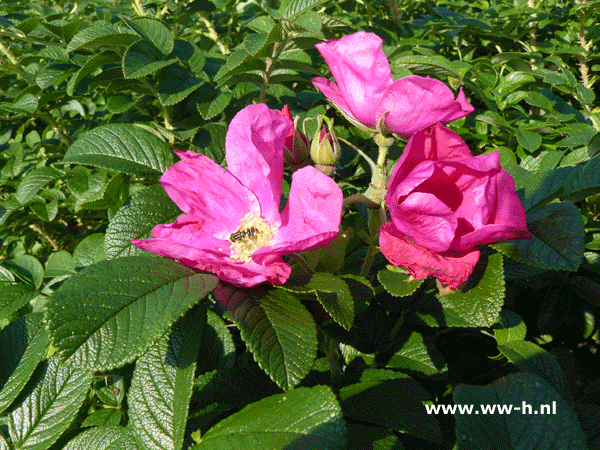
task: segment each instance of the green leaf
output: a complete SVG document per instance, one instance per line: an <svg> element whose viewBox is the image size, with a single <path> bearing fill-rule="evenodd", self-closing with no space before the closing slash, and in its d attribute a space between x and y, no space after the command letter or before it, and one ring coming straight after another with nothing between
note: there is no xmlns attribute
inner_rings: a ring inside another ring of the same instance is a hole
<svg viewBox="0 0 600 450"><path fill-rule="evenodd" d="M0 103L0 109L7 112L17 114L25 114L29 115L33 114L37 111L39 104L38 98L34 94L26 93L17 100L12 104L6 103Z"/></svg>
<svg viewBox="0 0 600 450"><path fill-rule="evenodd" d="M117 426L111 426L109 427L94 427L83 432L67 443L63 450L79 450L83 449L106 450L143 450L136 443L135 439L126 428Z"/></svg>
<svg viewBox="0 0 600 450"><path fill-rule="evenodd" d="M110 112L114 114L119 114L125 112L136 104L137 100L128 95L124 94L118 94L110 97L107 102L107 106Z"/></svg>
<svg viewBox="0 0 600 450"><path fill-rule="evenodd" d="M322 25L321 16L317 13L313 11L309 11L296 18L294 25L302 27L305 30L316 35L321 35L321 31Z"/></svg>
<svg viewBox="0 0 600 450"><path fill-rule="evenodd" d="M69 426L76 416L90 387L93 375L90 371L61 366L57 357L52 357L49 361L35 387L17 408L10 415L8 421L9 433L16 448L31 450L47 450Z"/></svg>
<svg viewBox="0 0 600 450"><path fill-rule="evenodd" d="M575 413L566 401L562 399L559 393L543 379L533 374L524 373L508 375L487 386L478 386L460 385L454 389L454 402L458 405L474 405L478 410L480 405L488 407L495 405L504 405L521 408L511 414L459 414L455 414L456 420L457 450L489 450L512 449L542 450L586 450L585 437L581 430ZM542 405L548 405L548 408L541 409ZM545 413L533 414L534 411ZM531 414L527 408L531 406ZM556 413L553 412L554 404Z"/></svg>
<svg viewBox="0 0 600 450"><path fill-rule="evenodd" d="M173 33L159 20L147 17L140 17L130 20L122 16L122 20L133 30L148 42L150 43L164 55L168 55L174 50L174 44Z"/></svg>
<svg viewBox="0 0 600 450"><path fill-rule="evenodd" d="M205 56L203 51L199 49L196 45L181 39L177 39L174 43L173 53L185 67L195 74L200 76L204 73L202 70L205 64Z"/></svg>
<svg viewBox="0 0 600 450"><path fill-rule="evenodd" d="M177 61L175 58L164 60L162 55L149 41L137 41L127 48L123 58L123 73L124 77L129 79L136 78L140 78L153 73L163 67L173 64Z"/></svg>
<svg viewBox="0 0 600 450"><path fill-rule="evenodd" d="M590 196L600 193L600 155L598 155L581 166L578 166L566 184L563 193L563 197L574 202L580 201Z"/></svg>
<svg viewBox="0 0 600 450"><path fill-rule="evenodd" d="M528 241L524 240L493 244L491 246L503 254L519 262L543 269L576 271L582 262L585 242L585 233L580 213L575 205L569 201L564 201L560 203L551 203L536 207L527 212L527 227L534 237L533 240Z"/></svg>
<svg viewBox="0 0 600 450"><path fill-rule="evenodd" d="M105 427L118 426L121 421L123 414L121 410L117 409L107 408L103 408L95 411L87 416L85 420L82 422L81 427Z"/></svg>
<svg viewBox="0 0 600 450"><path fill-rule="evenodd" d="M43 267L39 261L34 257L30 255L21 255L9 260L0 261L0 266L10 270L14 274L16 278L22 281L29 286L36 288L40 288L43 279L44 271Z"/></svg>
<svg viewBox="0 0 600 450"><path fill-rule="evenodd" d="M62 162L90 165L104 168L118 172L142 177L157 178L172 164L172 154L167 145L150 132L130 124L109 124L91 130L83 134L67 151Z"/></svg>
<svg viewBox="0 0 600 450"><path fill-rule="evenodd" d="M416 291L425 280L426 279L416 280L408 280L411 278L410 274L404 273L400 271L395 266L388 266L388 269L379 271L377 275L379 281L392 296L401 297L410 295Z"/></svg>
<svg viewBox="0 0 600 450"><path fill-rule="evenodd" d="M40 19L39 18L31 17L33 18L28 18L19 23L14 27L22 31L23 33L28 34L30 33L37 28L40 23Z"/></svg>
<svg viewBox="0 0 600 450"><path fill-rule="evenodd" d="M444 314L446 318L446 326L463 326L488 327L497 322L499 313L504 303L505 284L503 270L502 255L498 254L489 255L483 276L480 280L474 280L480 276L480 267L477 266L466 287L447 295L438 295L438 299L442 305ZM473 281L478 284L472 286Z"/></svg>
<svg viewBox="0 0 600 450"><path fill-rule="evenodd" d="M227 131L227 125L220 123L209 123L202 127L194 137L193 141L194 145L198 147L198 152L209 157L221 165L225 159L225 142Z"/></svg>
<svg viewBox="0 0 600 450"><path fill-rule="evenodd" d="M401 56L393 58L390 62L392 70L396 67L401 67L407 69L416 74L422 74L444 76L449 76L461 79L471 68L470 64L459 61L451 61L446 58L439 56L409 55L411 56Z"/></svg>
<svg viewBox="0 0 600 450"><path fill-rule="evenodd" d="M69 63L50 63L37 72L35 79L36 84L42 89L46 89L51 86L57 87L67 79L71 73L77 70L77 66Z"/></svg>
<svg viewBox="0 0 600 450"><path fill-rule="evenodd" d="M522 202L525 210L527 212L537 205L542 205L562 196L563 196L564 187L577 169L574 167L559 167L552 170L534 173L524 170L517 169L518 175L514 176L516 166L506 167L517 183L517 189L521 188L525 188L526 199Z"/></svg>
<svg viewBox="0 0 600 450"><path fill-rule="evenodd" d="M268 292L260 298L245 291L239 291L239 297L234 295L225 302L225 309L231 312L234 320L240 330L242 338L246 343L260 366L281 388L287 390L297 385L310 370L316 357L317 345L316 327L312 317L299 300L292 295L280 289Z"/></svg>
<svg viewBox="0 0 600 450"><path fill-rule="evenodd" d="M551 354L532 342L521 340L513 340L497 346L498 348L507 359L518 367L520 371L532 373L539 376L544 379L558 391L560 392L564 399L570 399L571 397L565 374L556 359Z"/></svg>
<svg viewBox="0 0 600 450"><path fill-rule="evenodd" d="M144 352L147 346L163 334L174 321L210 292L216 286L216 277L196 272L169 260L160 258L126 257L101 262L88 267L82 272L67 279L64 283L48 300L48 326L52 340L68 364L98 370L108 370L131 361Z"/></svg>
<svg viewBox="0 0 600 450"><path fill-rule="evenodd" d="M77 87L85 77L106 64L113 63L120 61L119 56L113 52L103 52L89 57L85 63L70 79L67 85L67 91L68 95L73 96L74 92Z"/></svg>
<svg viewBox="0 0 600 450"><path fill-rule="evenodd" d="M58 212L58 203L57 199L53 199L47 200L40 196L36 196L33 200L34 200L28 207L44 222L49 222L53 221L56 216Z"/></svg>
<svg viewBox="0 0 600 450"><path fill-rule="evenodd" d="M340 407L334 394L328 386L318 386L311 388L303 387L281 394L271 396L250 405L221 421L205 433L193 450L256 449L261 448L275 450L298 448L329 450L341 449L345 442L345 426Z"/></svg>
<svg viewBox="0 0 600 450"><path fill-rule="evenodd" d="M37 295L35 288L21 283L17 284L3 281L0 284L0 324L25 305Z"/></svg>
<svg viewBox="0 0 600 450"><path fill-rule="evenodd" d="M175 203L170 199L161 185L155 185L144 189L133 196L127 204L121 207L110 221L106 233L104 247L107 260L125 256L142 255L148 255L148 252L131 245L131 239L146 239L151 237L151 231L157 224L172 223L182 213Z"/></svg>
<svg viewBox="0 0 600 450"><path fill-rule="evenodd" d="M498 345L502 345L514 340L523 340L525 337L527 328L522 318L517 314L509 310L502 310L500 313L500 321L493 326L494 332Z"/></svg>
<svg viewBox="0 0 600 450"><path fill-rule="evenodd" d="M32 375L35 369L40 362L49 343L49 339L45 329L42 314L38 313L20 317L12 322L0 331L0 346L3 350L3 358L0 367L0 414L6 410L17 397Z"/></svg>
<svg viewBox="0 0 600 450"><path fill-rule="evenodd" d="M215 98L210 101L196 104L199 112L205 120L211 120L223 111L231 101L233 99L233 95L228 92L219 91L219 94Z"/></svg>
<svg viewBox="0 0 600 450"><path fill-rule="evenodd" d="M490 326L498 321L498 314L503 306L505 287L502 256L498 254L493 254L488 257L487 261L482 257L474 269L473 273L463 290L457 290L447 295L440 295L424 297L413 305L407 320L418 323L425 323L430 326L437 327L471 327Z"/></svg>
<svg viewBox="0 0 600 450"><path fill-rule="evenodd" d="M281 3L280 11L283 16L288 19L298 16L304 12L321 5L325 3L328 0L283 0Z"/></svg>
<svg viewBox="0 0 600 450"><path fill-rule="evenodd" d="M76 268L77 269L89 266L105 260L104 249L104 242L105 236L101 233L96 233L86 237L78 243L73 253L73 262Z"/></svg>
<svg viewBox="0 0 600 450"><path fill-rule="evenodd" d="M316 294L317 299L337 323L347 330L351 328L354 318L354 302L348 286L344 280L332 274L326 273L317 273L310 275L303 275L292 278L282 288L292 292L303 293L311 293Z"/></svg>
<svg viewBox="0 0 600 450"><path fill-rule="evenodd" d="M577 91L578 97L583 104L585 104L589 105L593 103L595 99L595 94L593 90L581 84L578 84L576 90L577 88Z"/></svg>
<svg viewBox="0 0 600 450"><path fill-rule="evenodd" d="M140 39L136 33L124 27L112 25L103 21L99 21L94 23L88 27L78 32L69 43L66 50L68 52L83 48L90 48L98 46L121 46L128 45Z"/></svg>
<svg viewBox="0 0 600 450"><path fill-rule="evenodd" d="M426 342L421 334L416 332L411 332L400 350L395 353L387 363L387 367L392 368L396 368L411 372L416 372L427 376L434 375L447 370L442 357L435 349L431 342Z"/></svg>
<svg viewBox="0 0 600 450"><path fill-rule="evenodd" d="M540 147L542 140L541 135L521 128L517 129L517 139L518 143L531 152L535 151Z"/></svg>
<svg viewBox="0 0 600 450"><path fill-rule="evenodd" d="M166 106L173 105L183 100L203 84L203 80L192 76L182 67L178 65L172 65L165 68L159 75L158 96L161 103Z"/></svg>
<svg viewBox="0 0 600 450"><path fill-rule="evenodd" d="M380 427L372 426L354 422L346 422L347 432L346 438L347 444L343 450L367 449L380 450L405 450L405 447L401 444L400 439L395 433L388 429Z"/></svg>
<svg viewBox="0 0 600 450"><path fill-rule="evenodd" d="M200 307L193 310L175 324L171 332L164 335L148 349L144 355L137 360L128 394L129 416L128 426L147 450L178 449L182 449L189 404L192 392L196 362L202 339L202 333L206 319L206 308Z"/></svg>
<svg viewBox="0 0 600 450"><path fill-rule="evenodd" d="M230 331L224 320L219 315L208 309L206 325L203 330L202 339L202 357L198 362L197 373L205 373L217 369L221 369L230 368L234 366L236 355L236 348Z"/></svg>
<svg viewBox="0 0 600 450"><path fill-rule="evenodd" d="M58 25L54 23L42 23L42 25L64 43L70 40L80 27L82 22L76 21L72 22L69 22Z"/></svg>
<svg viewBox="0 0 600 450"><path fill-rule="evenodd" d="M383 380L357 383L341 388L339 395L344 416L359 421L374 424L418 437L425 440L437 443L442 443L442 434L439 424L433 415L428 414L422 402L403 389L396 379Z"/></svg>

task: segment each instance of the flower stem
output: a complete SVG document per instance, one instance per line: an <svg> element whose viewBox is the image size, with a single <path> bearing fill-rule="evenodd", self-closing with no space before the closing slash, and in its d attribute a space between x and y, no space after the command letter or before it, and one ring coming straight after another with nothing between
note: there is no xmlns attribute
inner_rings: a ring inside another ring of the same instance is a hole
<svg viewBox="0 0 600 450"><path fill-rule="evenodd" d="M373 160L365 153L357 147L345 139L338 136L338 140L344 142L358 153L366 160L370 167L372 171L376 169L377 166Z"/></svg>
<svg viewBox="0 0 600 450"><path fill-rule="evenodd" d="M360 276L365 277L368 273L372 265L375 256L378 252L377 247L373 241L369 246L364 260L362 270L361 268Z"/></svg>
<svg viewBox="0 0 600 450"><path fill-rule="evenodd" d="M227 55L230 53L228 48L224 45L210 20L200 13L198 13L198 17L204 24L209 31L205 34L216 43L219 49L223 55Z"/></svg>
<svg viewBox="0 0 600 450"><path fill-rule="evenodd" d="M281 55L287 42L284 38L284 41L280 43L276 43L275 53L272 59L268 60L267 61L264 78L264 80L258 99L259 103L264 103L265 94L270 80L270 76L277 61Z"/></svg>
<svg viewBox="0 0 600 450"><path fill-rule="evenodd" d="M364 194L360 193L358 194L351 195L343 199L342 209L343 208L344 209L351 205L351 204L358 203L362 203L372 208L377 206L373 201L367 198Z"/></svg>
<svg viewBox="0 0 600 450"><path fill-rule="evenodd" d="M138 15L141 16L145 16L144 8L142 2L142 0L134 0L133 7L133 8Z"/></svg>

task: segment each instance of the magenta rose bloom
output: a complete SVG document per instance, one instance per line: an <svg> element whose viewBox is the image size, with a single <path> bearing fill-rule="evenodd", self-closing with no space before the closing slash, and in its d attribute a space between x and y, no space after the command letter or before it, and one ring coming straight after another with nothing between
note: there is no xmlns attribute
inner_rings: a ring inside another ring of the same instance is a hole
<svg viewBox="0 0 600 450"><path fill-rule="evenodd" d="M342 210L343 194L335 182L312 167L306 167L294 173L287 203L281 214L279 209L283 175L283 147L292 122L280 112L272 110L263 104L247 106L235 116L229 127L226 139L227 171L206 156L189 151L175 151L182 160L169 168L161 178L161 185L184 213L174 223L154 226L151 239L131 241L135 246L170 258L178 259L179 263L200 270L216 273L219 278L234 285L248 287L267 281L273 284L283 284L290 275L291 267L279 256L326 245L338 234Z"/></svg>
<svg viewBox="0 0 600 450"><path fill-rule="evenodd" d="M413 135L408 142L390 177L386 198L392 221L381 226L380 241L381 251L393 265L406 267L416 280L432 275L449 288L455 289L467 280L479 258L480 253L476 246L507 240L532 239L532 234L527 230L525 212L515 190L514 180L499 164L499 152L472 156L467 146L457 134L437 123L428 131L420 131Z"/></svg>
<svg viewBox="0 0 600 450"><path fill-rule="evenodd" d="M427 128L437 123L447 123L467 115L475 109L468 103L461 89L456 100L453 93L444 83L428 77L410 76L394 81L392 80L390 67L386 56L381 49L382 41L377 35L361 31L342 38L317 44L317 48L327 63L337 84L325 78L313 78L312 82L328 99L332 101L353 124L368 131L374 132L382 115L388 111L384 124L393 132L404 137L409 137L416 132Z"/></svg>

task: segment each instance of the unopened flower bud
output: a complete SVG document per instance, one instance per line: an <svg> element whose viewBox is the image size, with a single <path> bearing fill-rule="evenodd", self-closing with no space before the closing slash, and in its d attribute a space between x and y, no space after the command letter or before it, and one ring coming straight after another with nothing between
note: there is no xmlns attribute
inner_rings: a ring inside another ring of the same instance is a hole
<svg viewBox="0 0 600 450"><path fill-rule="evenodd" d="M311 144L310 151L311 158L316 164L316 168L327 175L332 175L335 170L335 166L341 155L341 148L338 140L333 130L333 120L320 114L317 118L318 122L317 130Z"/></svg>
<svg viewBox="0 0 600 450"><path fill-rule="evenodd" d="M284 150L284 161L294 167L300 166L308 160L309 152L309 146L307 138L301 131L298 126L300 118L298 115L293 119L287 104L282 108L282 113L287 117L294 122L294 125L287 135Z"/></svg>

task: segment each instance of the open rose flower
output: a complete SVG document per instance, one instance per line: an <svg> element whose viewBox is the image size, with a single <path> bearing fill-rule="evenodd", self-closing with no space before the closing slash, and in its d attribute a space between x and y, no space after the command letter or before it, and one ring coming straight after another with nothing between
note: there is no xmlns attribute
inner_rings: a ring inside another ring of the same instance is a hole
<svg viewBox="0 0 600 450"><path fill-rule="evenodd" d="M287 203L281 214L279 210L283 175L283 147L292 122L280 112L271 110L263 104L247 106L235 116L230 125L226 139L227 171L207 157L190 151L175 151L182 160L169 168L161 178L161 184L184 213L174 223L154 226L151 239L131 241L137 247L168 257L178 259L179 263L196 269L215 273L223 280L235 285L249 287L267 281L273 284L284 284L292 270L280 255L307 250L327 244L338 234L342 209L342 193L335 182L312 167L305 167L294 173Z"/></svg>
<svg viewBox="0 0 600 450"><path fill-rule="evenodd" d="M451 289L455 289L467 280L479 258L480 253L476 246L507 240L533 238L526 227L525 212L515 190L514 179L499 165L499 152L476 156L472 156L467 146L457 134L438 124L429 131L420 131L410 138L390 177L386 198L392 220L381 227L380 242L381 251L393 265L406 267L416 280L432 275Z"/></svg>
<svg viewBox="0 0 600 450"><path fill-rule="evenodd" d="M386 56L381 49L382 41L377 35L361 31L342 38L317 44L317 48L327 63L337 84L325 78L313 78L312 82L326 97L334 103L346 118L356 126L367 131L375 132L384 113L388 112L384 119L384 125L393 132L404 137L409 137L416 132L427 128L437 123L447 123L467 115L474 110L460 90L456 100L453 93L444 83L428 77L410 76L394 81L392 80L390 66Z"/></svg>

